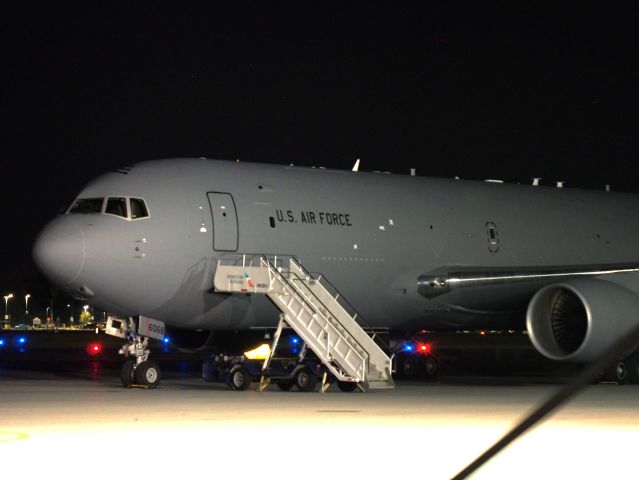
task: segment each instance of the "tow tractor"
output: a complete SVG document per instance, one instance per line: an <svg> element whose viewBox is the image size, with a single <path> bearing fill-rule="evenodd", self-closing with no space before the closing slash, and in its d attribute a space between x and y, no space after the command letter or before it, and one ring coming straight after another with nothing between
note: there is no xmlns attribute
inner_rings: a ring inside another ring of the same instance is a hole
<svg viewBox="0 0 639 480"><path fill-rule="evenodd" d="M232 356L221 354L212 355L203 362L203 379L208 382L225 382L232 390L247 390L252 382L259 382L258 390L263 391L272 383L276 384L280 390L288 391L295 387L298 391L305 392L315 391L317 383L321 383L320 392L325 392L336 379L315 355L303 345L299 348L300 339L293 335L289 341L295 346L290 349L286 349L283 356L270 356L271 348L268 344L263 344L253 350L246 352L242 355ZM353 382L345 382L337 381L338 388L345 392L353 392L358 385Z"/></svg>
<svg viewBox="0 0 639 480"><path fill-rule="evenodd" d="M203 363L203 380L210 382L224 382L234 390L247 390L252 382L259 382L262 390L267 386L265 379L276 384L282 391L289 391L295 386L298 390L304 392L313 391L325 372L319 361L307 360L299 362L297 358L272 358L270 367L266 370L262 370L263 360L259 359L249 359L244 356L213 355Z"/></svg>

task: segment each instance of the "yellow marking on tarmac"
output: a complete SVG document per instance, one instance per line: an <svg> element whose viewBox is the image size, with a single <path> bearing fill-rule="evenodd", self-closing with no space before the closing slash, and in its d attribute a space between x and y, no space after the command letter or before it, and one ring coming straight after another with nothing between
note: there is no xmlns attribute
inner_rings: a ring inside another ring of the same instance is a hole
<svg viewBox="0 0 639 480"><path fill-rule="evenodd" d="M16 432L4 431L0 431L0 443L6 443L15 441L28 439L29 435L24 433Z"/></svg>

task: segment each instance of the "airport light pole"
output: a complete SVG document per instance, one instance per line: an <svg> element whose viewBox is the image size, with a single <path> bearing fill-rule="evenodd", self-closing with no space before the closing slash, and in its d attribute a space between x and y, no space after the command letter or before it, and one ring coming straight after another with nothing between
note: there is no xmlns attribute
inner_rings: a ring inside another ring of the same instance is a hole
<svg viewBox="0 0 639 480"><path fill-rule="evenodd" d="M6 322L7 321L9 320L8 307L8 301L13 298L13 294L11 293L5 296L4 295L5 305L5 314L4 318Z"/></svg>
<svg viewBox="0 0 639 480"><path fill-rule="evenodd" d="M25 317L26 315L28 319L28 313L29 315L28 308L28 302L31 296L30 294L26 294L25 297Z"/></svg>
<svg viewBox="0 0 639 480"><path fill-rule="evenodd" d="M85 329L88 323L90 323L90 317L88 313L89 307L91 306L87 305L85 305L83 306L84 316L81 316L81 322L83 322L82 325ZM89 321L87 321L87 316L89 316Z"/></svg>
<svg viewBox="0 0 639 480"><path fill-rule="evenodd" d="M73 325L74 321L73 311L71 308L71 304L68 304L66 305L67 309L67 315L69 319L71 327Z"/></svg>

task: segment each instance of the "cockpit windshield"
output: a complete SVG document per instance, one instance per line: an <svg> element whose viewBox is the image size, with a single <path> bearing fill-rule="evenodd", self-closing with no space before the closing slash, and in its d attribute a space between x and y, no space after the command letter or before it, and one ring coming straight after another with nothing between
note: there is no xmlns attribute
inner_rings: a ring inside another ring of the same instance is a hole
<svg viewBox="0 0 639 480"><path fill-rule="evenodd" d="M120 197L109 197L107 203L105 213L110 214L116 215L124 218L128 218L127 211L126 198Z"/></svg>
<svg viewBox="0 0 639 480"><path fill-rule="evenodd" d="M144 200L137 198L130 198L131 214L131 219L135 219L147 217L149 216Z"/></svg>
<svg viewBox="0 0 639 480"><path fill-rule="evenodd" d="M104 198L78 198L69 209L68 213L101 213Z"/></svg>
<svg viewBox="0 0 639 480"><path fill-rule="evenodd" d="M149 217L148 209L145 201L140 198L114 197L108 197L105 202L105 198L77 198L66 213L82 213L80 214L92 213L97 214L102 213L117 216L129 220L135 220Z"/></svg>

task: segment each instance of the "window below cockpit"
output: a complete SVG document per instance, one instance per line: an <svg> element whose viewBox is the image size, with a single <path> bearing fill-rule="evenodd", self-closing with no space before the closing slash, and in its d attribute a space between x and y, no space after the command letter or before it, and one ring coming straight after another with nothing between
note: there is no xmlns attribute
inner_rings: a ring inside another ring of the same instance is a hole
<svg viewBox="0 0 639 480"><path fill-rule="evenodd" d="M84 198L82 199L78 198L69 209L68 213L101 213L103 204L104 198Z"/></svg>
<svg viewBox="0 0 639 480"><path fill-rule="evenodd" d="M105 213L110 214L116 215L124 218L128 218L127 209L126 198L118 197L108 197Z"/></svg>

